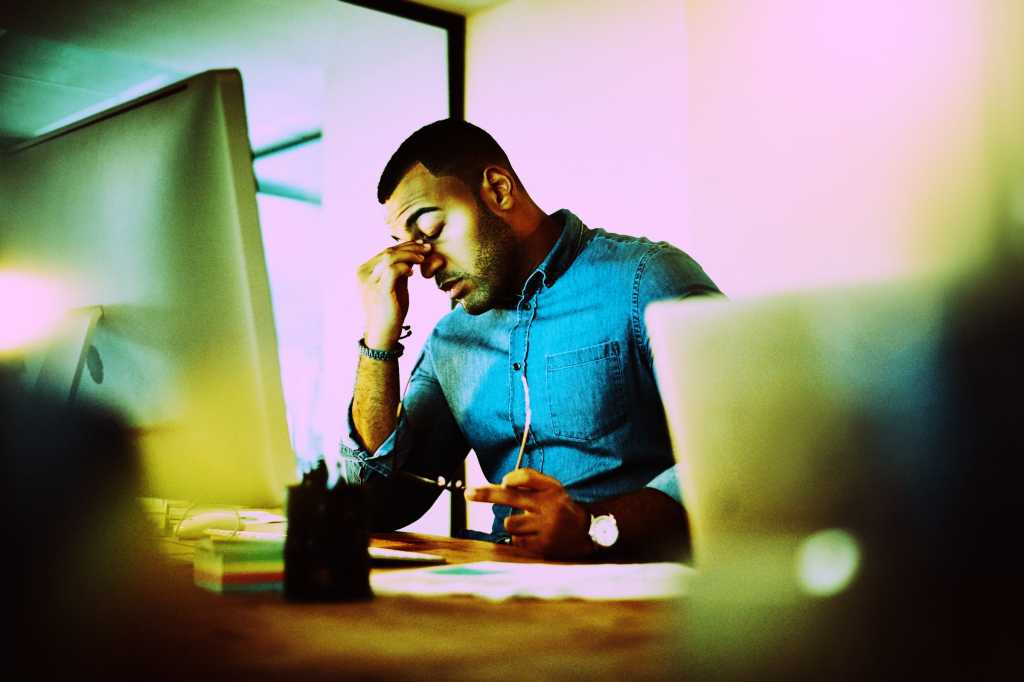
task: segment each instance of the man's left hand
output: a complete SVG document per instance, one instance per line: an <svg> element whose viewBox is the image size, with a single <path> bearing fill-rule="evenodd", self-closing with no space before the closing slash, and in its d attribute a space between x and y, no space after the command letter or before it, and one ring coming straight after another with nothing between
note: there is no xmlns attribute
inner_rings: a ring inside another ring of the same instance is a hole
<svg viewBox="0 0 1024 682"><path fill-rule="evenodd" d="M466 490L467 500L507 505L523 513L513 513L504 520L505 527L512 537L512 544L553 559L577 559L593 553L593 544L589 536L590 515L586 509L571 499L560 482L556 479L529 468L524 468L511 471L505 476L499 486L491 485Z"/></svg>

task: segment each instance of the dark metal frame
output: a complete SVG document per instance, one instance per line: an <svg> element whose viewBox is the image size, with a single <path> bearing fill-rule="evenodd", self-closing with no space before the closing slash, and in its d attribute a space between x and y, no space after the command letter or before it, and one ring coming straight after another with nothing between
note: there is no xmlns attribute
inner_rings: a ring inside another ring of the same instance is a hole
<svg viewBox="0 0 1024 682"><path fill-rule="evenodd" d="M464 120L465 80L465 17L459 14L425 6L404 0L338 0L347 3L441 28L447 32L448 81L449 89L449 117Z"/></svg>

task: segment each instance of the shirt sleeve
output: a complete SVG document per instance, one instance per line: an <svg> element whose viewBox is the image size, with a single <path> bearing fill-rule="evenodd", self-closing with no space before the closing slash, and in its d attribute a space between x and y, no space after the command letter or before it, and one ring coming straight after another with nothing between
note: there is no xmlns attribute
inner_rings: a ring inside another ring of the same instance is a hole
<svg viewBox="0 0 1024 682"><path fill-rule="evenodd" d="M649 482L645 487L654 489L664 493L681 504L683 504L683 499L675 466L672 466L661 473Z"/></svg>
<svg viewBox="0 0 1024 682"><path fill-rule="evenodd" d="M661 300L686 298L692 296L723 295L720 290L696 261L683 251L665 242L659 242L642 262L634 284L634 291L632 317L633 331L643 357L649 368L653 368L648 333L644 313L650 303Z"/></svg>
<svg viewBox="0 0 1024 682"><path fill-rule="evenodd" d="M398 470L409 471L430 479L440 476L450 477L452 471L465 457L469 449L465 439L454 418L433 369L429 339L423 349L410 376L395 429L373 453L369 452L361 441L354 424L351 401L347 413L347 428L340 441L341 478L352 484L365 483L379 477L389 478Z"/></svg>
<svg viewBox="0 0 1024 682"><path fill-rule="evenodd" d="M649 370L653 372L653 364L644 313L650 303L661 300L686 298L692 296L721 295L721 291L704 271L699 264L686 253L667 243L661 242L655 246L642 263L637 276L634 290L633 329L641 355ZM676 468L673 463L644 486L661 491L683 505L683 498Z"/></svg>

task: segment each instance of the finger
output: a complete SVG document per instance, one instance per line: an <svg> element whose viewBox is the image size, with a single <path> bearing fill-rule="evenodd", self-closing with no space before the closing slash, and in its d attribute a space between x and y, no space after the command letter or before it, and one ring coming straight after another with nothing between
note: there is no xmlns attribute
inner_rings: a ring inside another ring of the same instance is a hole
<svg viewBox="0 0 1024 682"><path fill-rule="evenodd" d="M502 486L515 487L536 490L541 490L555 488L559 489L563 488L562 484L555 478L548 476L530 468L520 468L512 471L505 475L502 480Z"/></svg>
<svg viewBox="0 0 1024 682"><path fill-rule="evenodd" d="M465 496L467 500L479 502L489 502L493 504L502 504L527 511L536 513L538 508L534 495L529 492L492 485L466 489Z"/></svg>
<svg viewBox="0 0 1024 682"><path fill-rule="evenodd" d="M511 535L511 544L515 547L521 548L538 555L542 554L542 545L538 535L532 534L527 535Z"/></svg>
<svg viewBox="0 0 1024 682"><path fill-rule="evenodd" d="M409 253L428 254L432 249L432 244L418 241L408 241L392 246L387 249L382 253L390 253L394 254L401 253Z"/></svg>
<svg viewBox="0 0 1024 682"><path fill-rule="evenodd" d="M504 526L507 531L514 535L521 535L534 534L540 531L540 521L538 515L526 513L527 514L515 514L507 516L504 520Z"/></svg>
<svg viewBox="0 0 1024 682"><path fill-rule="evenodd" d="M375 272L382 263L403 262L414 263L421 262L430 253L432 246L428 244L419 244L415 242L406 242L384 250L361 265L359 269L362 273Z"/></svg>
<svg viewBox="0 0 1024 682"><path fill-rule="evenodd" d="M424 251L420 248L412 248L394 247L379 254L366 265L371 265L370 270L379 278L384 268L390 267L401 264L408 265L413 265L422 264L428 256L428 252ZM413 244L414 247L418 245Z"/></svg>
<svg viewBox="0 0 1024 682"><path fill-rule="evenodd" d="M399 264L419 264L424 262L428 255L426 252L406 249L398 249L383 254L379 262L386 265Z"/></svg>
<svg viewBox="0 0 1024 682"><path fill-rule="evenodd" d="M393 288L396 282L401 279L405 279L411 276L413 271L412 265L401 263L397 263L386 267L382 267L375 278L379 284L386 288Z"/></svg>

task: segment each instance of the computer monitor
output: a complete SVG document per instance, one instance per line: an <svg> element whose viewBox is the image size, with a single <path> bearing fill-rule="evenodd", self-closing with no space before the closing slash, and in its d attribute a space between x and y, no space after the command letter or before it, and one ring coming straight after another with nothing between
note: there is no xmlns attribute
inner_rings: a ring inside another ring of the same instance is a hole
<svg viewBox="0 0 1024 682"><path fill-rule="evenodd" d="M205 72L19 146L0 158L0 266L49 276L65 288L69 309L101 309L86 348L87 361L79 364L76 399L97 401L119 411L136 431L141 453L145 495L215 504L272 507L282 503L286 486L297 479L296 460L289 441L270 292L259 223L241 77L235 70Z"/></svg>

